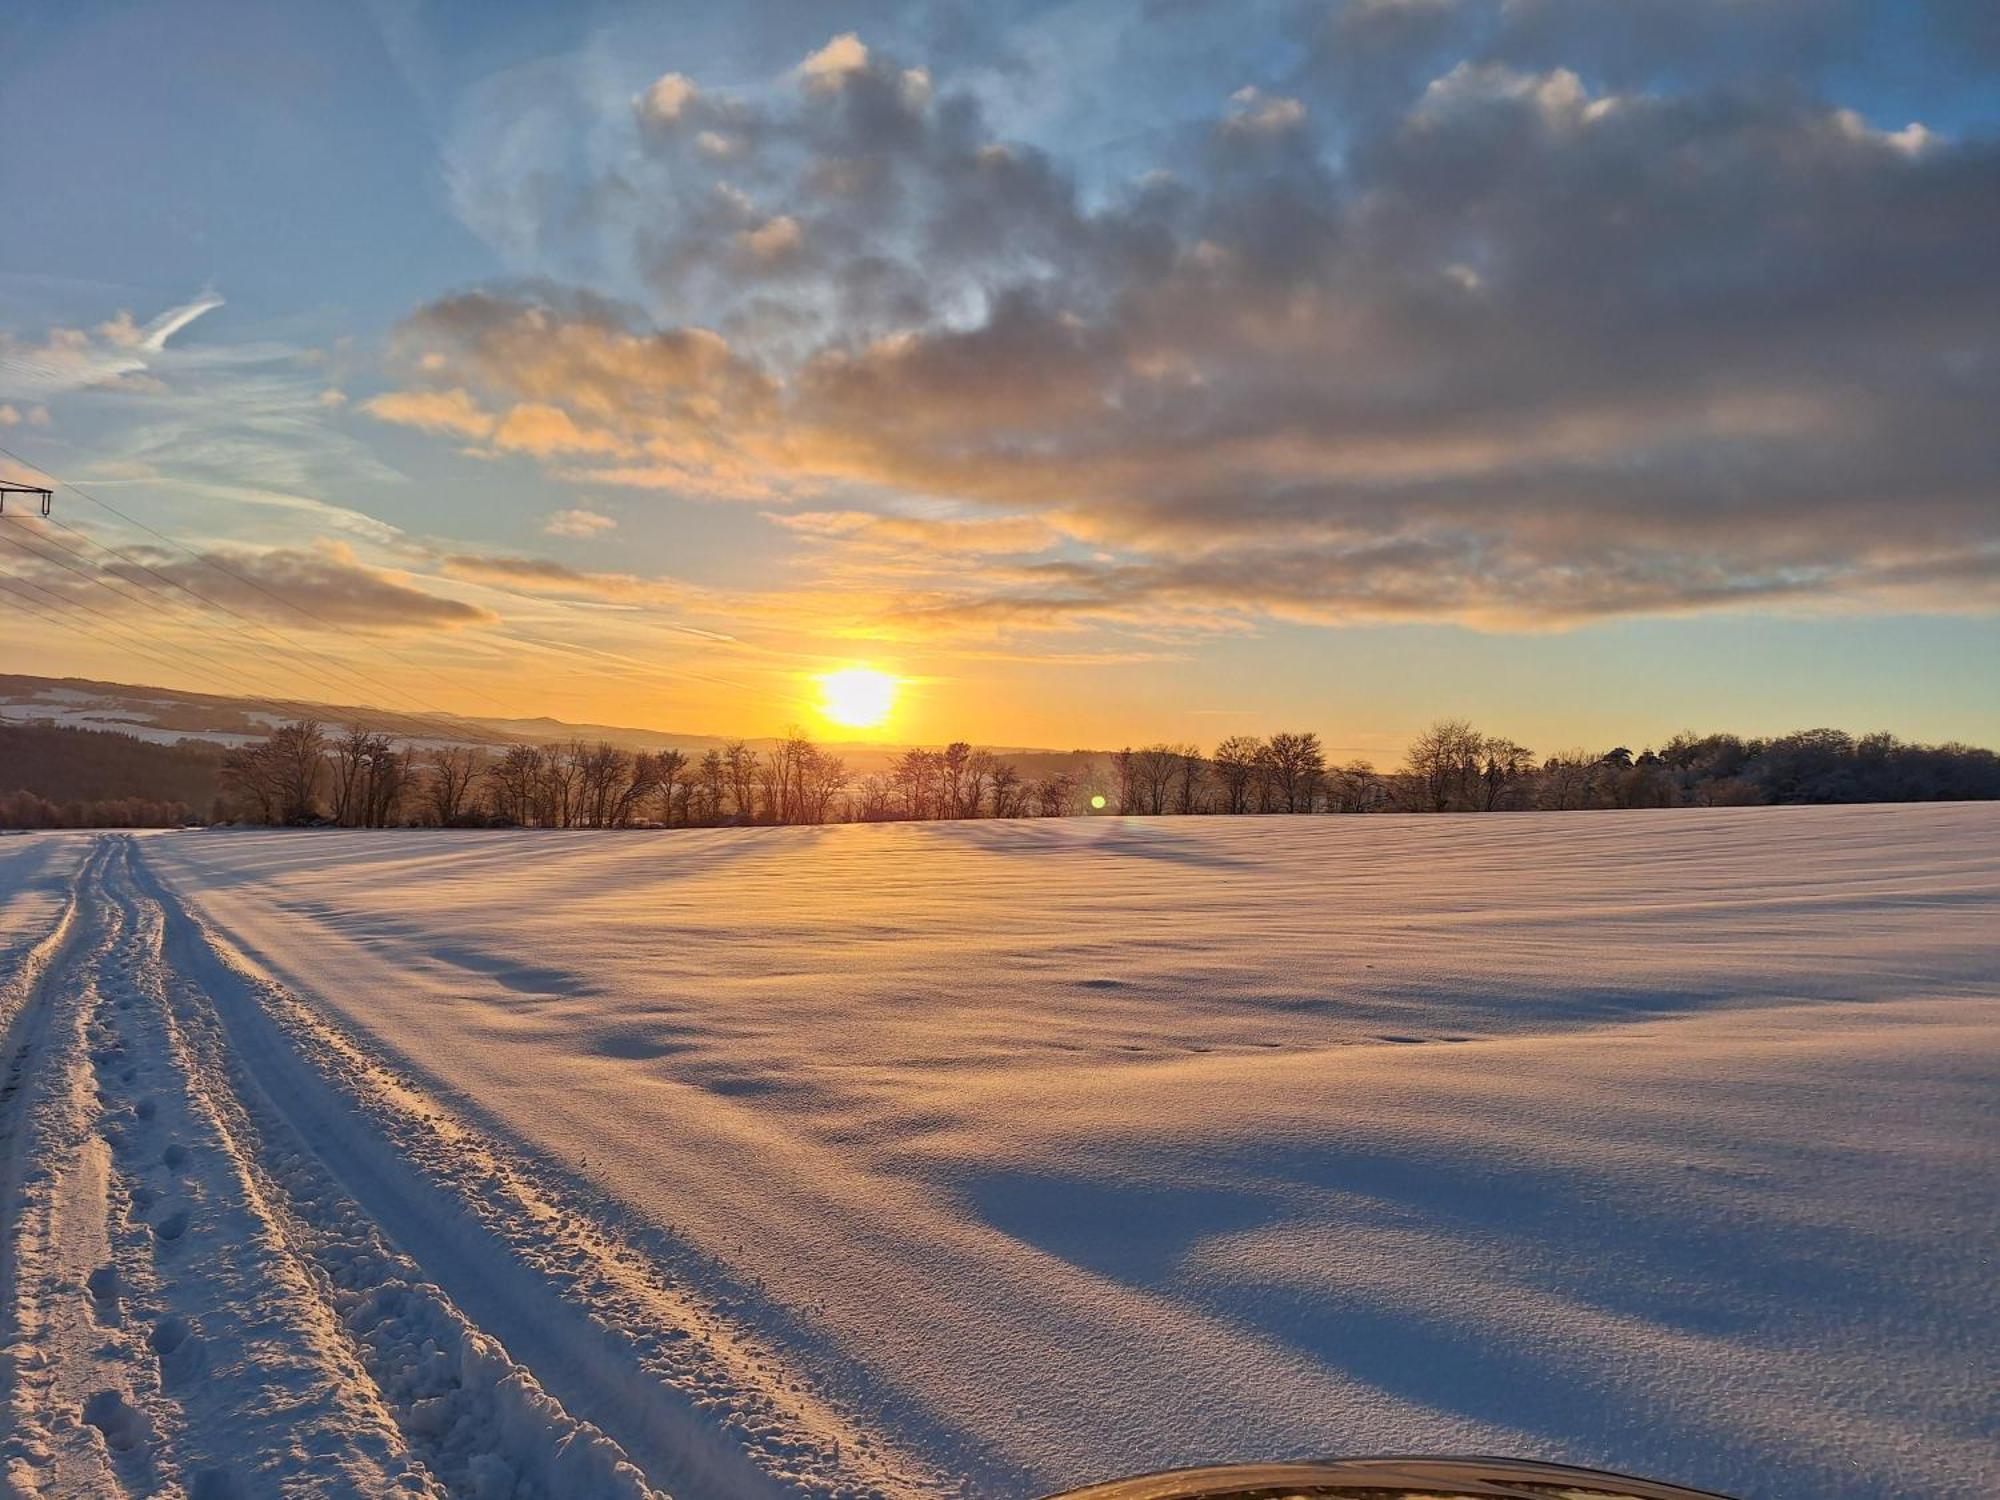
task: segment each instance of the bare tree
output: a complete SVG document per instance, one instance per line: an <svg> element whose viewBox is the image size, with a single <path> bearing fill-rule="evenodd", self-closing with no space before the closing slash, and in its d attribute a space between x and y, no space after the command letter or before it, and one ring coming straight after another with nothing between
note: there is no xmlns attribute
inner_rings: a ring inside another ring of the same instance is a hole
<svg viewBox="0 0 2000 1500"><path fill-rule="evenodd" d="M279 818L287 824L305 824L319 817L318 788L323 776L326 740L318 721L302 720L275 729L265 742L276 789Z"/></svg>
<svg viewBox="0 0 2000 1500"><path fill-rule="evenodd" d="M1532 803L1536 770L1531 750L1503 737L1487 737L1482 744L1478 793L1480 810L1487 812L1518 809Z"/></svg>
<svg viewBox="0 0 2000 1500"><path fill-rule="evenodd" d="M539 746L516 744L508 748L497 762L487 767L485 774L491 787L495 814L505 823L522 826L534 823L541 811L545 753Z"/></svg>
<svg viewBox="0 0 2000 1500"><path fill-rule="evenodd" d="M689 805L692 791L688 778L688 757L679 749L667 749L656 753L653 758L659 819L664 826L672 827L692 821Z"/></svg>
<svg viewBox="0 0 2000 1500"><path fill-rule="evenodd" d="M1475 805L1473 788L1479 777L1480 760L1485 744L1484 736L1465 720L1441 720L1425 730L1410 744L1403 773L1411 804L1417 810L1435 812L1466 810Z"/></svg>
<svg viewBox="0 0 2000 1500"><path fill-rule="evenodd" d="M980 749L972 751L966 759L958 806L958 817L978 818L985 803L987 788L998 762L990 751Z"/></svg>
<svg viewBox="0 0 2000 1500"><path fill-rule="evenodd" d="M704 753L695 777L696 795L700 821L712 824L721 820L723 802L728 783L727 770L723 756L718 750L712 748Z"/></svg>
<svg viewBox="0 0 2000 1500"><path fill-rule="evenodd" d="M279 759L268 739L232 748L225 753L220 770L220 779L228 790L247 800L255 810L258 821L272 825L284 821L285 789Z"/></svg>
<svg viewBox="0 0 2000 1500"><path fill-rule="evenodd" d="M424 797L432 817L440 826L453 827L466 819L472 787L482 771L482 757L475 747L463 745L447 745L434 748L427 757L428 773L424 786Z"/></svg>
<svg viewBox="0 0 2000 1500"><path fill-rule="evenodd" d="M1067 817L1073 812L1078 780L1068 772L1057 772L1038 781L1033 788L1034 802L1043 817Z"/></svg>
<svg viewBox="0 0 2000 1500"><path fill-rule="evenodd" d="M1111 761L1117 789L1118 811L1122 814L1132 814L1141 811L1138 770L1135 752L1128 746L1112 754Z"/></svg>
<svg viewBox="0 0 2000 1500"><path fill-rule="evenodd" d="M1173 810L1183 816L1203 810L1202 796L1207 778L1208 767L1197 746L1188 744L1175 747L1177 763L1173 771Z"/></svg>
<svg viewBox="0 0 2000 1500"><path fill-rule="evenodd" d="M898 758L891 769L890 780L901 802L904 816L911 819L931 818L941 793L941 762L937 752L921 749L911 749Z"/></svg>
<svg viewBox="0 0 2000 1500"><path fill-rule="evenodd" d="M937 816L952 818L965 816L964 805L965 783L973 752L969 742L956 741L949 744L939 754L937 762L938 792L941 808Z"/></svg>
<svg viewBox="0 0 2000 1500"><path fill-rule="evenodd" d="M1334 809L1342 813L1360 813L1377 811L1387 805L1387 790L1382 777L1368 760L1358 759L1349 762L1329 775L1329 787Z"/></svg>
<svg viewBox="0 0 2000 1500"><path fill-rule="evenodd" d="M537 808L536 818L543 826L567 829L578 821L584 765L590 749L579 739L573 738L563 744L547 746L542 755L536 796Z"/></svg>
<svg viewBox="0 0 2000 1500"><path fill-rule="evenodd" d="M829 821L836 797L847 787L851 778L843 759L815 745L807 744L799 762L797 775L798 795L796 821L816 825Z"/></svg>
<svg viewBox="0 0 2000 1500"><path fill-rule="evenodd" d="M409 750L393 747L384 739L369 757L365 767L364 794L362 822L365 827L378 828L393 826L400 820L402 803L412 779L412 760Z"/></svg>
<svg viewBox="0 0 2000 1500"><path fill-rule="evenodd" d="M1229 814L1241 814L1250 811L1263 748L1262 742L1254 736L1236 735L1223 740L1217 747L1213 759L1214 776L1222 795L1222 811Z"/></svg>
<svg viewBox="0 0 2000 1500"><path fill-rule="evenodd" d="M988 773L991 787L991 801L993 816L997 818L1012 818L1021 816L1025 807L1026 793L1022 779L1016 767L1011 762L995 761Z"/></svg>
<svg viewBox="0 0 2000 1500"><path fill-rule="evenodd" d="M359 724L351 724L340 737L331 743L330 791L334 821L344 827L360 826L363 822L366 797L365 784L369 766L375 754L388 748L388 740Z"/></svg>
<svg viewBox="0 0 2000 1500"><path fill-rule="evenodd" d="M1317 735L1311 732L1280 732L1272 736L1266 746L1266 759L1270 769L1276 798L1287 813L1313 812L1325 773L1325 757Z"/></svg>
<svg viewBox="0 0 2000 1500"><path fill-rule="evenodd" d="M859 784L855 800L855 814L860 821L883 821L890 817L893 804L893 788L890 779L881 775L868 775Z"/></svg>
<svg viewBox="0 0 2000 1500"><path fill-rule="evenodd" d="M734 816L747 822L755 816L755 797L758 775L759 753L740 740L725 745L722 755Z"/></svg>
<svg viewBox="0 0 2000 1500"><path fill-rule="evenodd" d="M1112 756L1117 779L1120 811L1127 814L1159 815L1165 813L1181 767L1181 750L1161 742L1136 750L1129 747Z"/></svg>
<svg viewBox="0 0 2000 1500"><path fill-rule="evenodd" d="M1543 762L1538 780L1537 799L1541 807L1552 810L1580 810L1590 805L1595 758L1582 749L1574 749L1550 756Z"/></svg>

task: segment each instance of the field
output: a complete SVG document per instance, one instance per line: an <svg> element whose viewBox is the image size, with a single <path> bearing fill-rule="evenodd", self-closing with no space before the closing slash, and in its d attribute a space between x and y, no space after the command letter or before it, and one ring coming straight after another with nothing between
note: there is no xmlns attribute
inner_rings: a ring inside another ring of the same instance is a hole
<svg viewBox="0 0 2000 1500"><path fill-rule="evenodd" d="M270 1495L1027 1496L1127 1471L1221 1458L1423 1450L1496 1452L1605 1465L1757 1497L1973 1496L1999 1487L2000 1187L2000 805L1945 805L1419 818L1101 819L651 833L221 832L0 838L1 1463L10 1494Z"/></svg>

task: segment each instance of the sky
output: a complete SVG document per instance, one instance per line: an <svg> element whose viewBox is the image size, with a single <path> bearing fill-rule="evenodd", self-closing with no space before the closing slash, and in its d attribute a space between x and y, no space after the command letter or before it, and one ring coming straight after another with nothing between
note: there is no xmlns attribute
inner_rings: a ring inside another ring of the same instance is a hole
<svg viewBox="0 0 2000 1500"><path fill-rule="evenodd" d="M54 529L9 509L0 537L5 670L418 709L760 735L815 721L819 675L861 665L899 680L882 738L1070 748L1310 727L1340 756L1389 760L1431 719L1461 715L1543 752L1655 742L1684 727L1763 733L1820 724L2000 744L2000 11L1985 0L1333 0L1329 3L581 4L155 0L9 7L0 152L0 478L59 477Z"/></svg>

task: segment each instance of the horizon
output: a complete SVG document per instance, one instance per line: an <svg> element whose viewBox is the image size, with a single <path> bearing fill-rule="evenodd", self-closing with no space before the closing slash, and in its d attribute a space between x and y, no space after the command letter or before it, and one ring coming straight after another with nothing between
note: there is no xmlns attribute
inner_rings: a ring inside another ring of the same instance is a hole
<svg viewBox="0 0 2000 1500"><path fill-rule="evenodd" d="M128 10L86 7L11 20L10 142L0 187L43 226L0 271L0 478L56 485L51 523L8 504L0 560L14 665L41 674L328 702L366 682L387 711L582 721L766 739L794 722L867 743L1140 744L1318 724L1343 754L1387 761L1441 715L1501 726L1535 749L1660 740L1693 724L1761 736L1835 723L1930 742L2000 743L2000 453L1990 436L2000 304L1983 252L2000 231L2000 107L1990 35L1960 11L1861 5L1772 18L1695 5L1670 22L1533 6L1268 7L1159 25L1138 6L759 8L756 15L486 7L473 22L425 11L273 5L245 18L202 0Z"/></svg>
<svg viewBox="0 0 2000 1500"><path fill-rule="evenodd" d="M959 736L926 741L886 733L850 735L836 722L797 724L765 734L695 731L652 724L570 720L548 715L461 715L388 709L379 705L202 693L154 684L0 673L0 683L10 678L48 684L60 690L70 685L144 693L180 693L219 701L297 710L288 722L315 720L328 732L355 726L410 744L453 739L442 731L458 726L502 730L532 743L534 735L518 726L545 724L557 735L604 733L656 737L668 747L706 742L766 745L801 736L829 751L883 755L903 750L939 750L959 740L992 753L1034 756L1111 756L1123 749L1191 749L1204 756L1232 735L1292 732L1311 734L1331 763L1366 762L1379 772L1393 771L1407 759L1412 743L1396 744L1380 762L1355 747L1341 745L1320 725L1288 723L1250 725L1203 740L1154 740L1061 745L972 740ZM1605 742L1523 747L1538 760L1626 751L1634 755L1650 754L1676 738L1729 737L1751 744L1831 731L1857 741L1882 735L1908 748L1959 748L1993 751L2000 748L1962 740L1926 741L1883 725L1796 724L1774 731L1745 731L1737 726L1686 724L1660 737L1615 736ZM47 718L5 710L38 707L37 700L0 697L0 723L29 724L48 722L67 727L121 734L129 721L115 717L59 719L52 715L64 706L49 702ZM1416 732L1421 736L1448 722L1469 722L1464 715L1440 714ZM1474 726L1508 743L1518 743L1498 722ZM203 731L189 731L189 738L202 739Z"/></svg>

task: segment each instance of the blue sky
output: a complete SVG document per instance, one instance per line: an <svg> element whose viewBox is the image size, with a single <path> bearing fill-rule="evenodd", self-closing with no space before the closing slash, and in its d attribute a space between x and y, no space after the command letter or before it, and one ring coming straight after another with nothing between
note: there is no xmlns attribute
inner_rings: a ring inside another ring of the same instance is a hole
<svg viewBox="0 0 2000 1500"><path fill-rule="evenodd" d="M1320 5L237 5L165 3L19 7L6 21L0 180L13 228L0 259L0 444L226 565L223 575L67 494L59 515L99 541L187 580L378 685L385 703L764 734L808 713L813 674L862 661L907 679L891 735L1069 746L1314 726L1342 751L1386 760L1429 718L1464 713L1545 751L1712 726L1764 731L1820 722L2000 742L2000 454L1988 415L2000 390L2000 298L1985 267L2000 221L2000 29L1989 6L1785 0L1368 0ZM139 621L181 686L335 696L265 634L186 610ZM168 669L112 642L16 619L12 669L161 681ZM120 600L12 545L0 569L51 598L124 616ZM233 573L298 600L312 619L230 581ZM213 300L161 339L147 325Z"/></svg>

